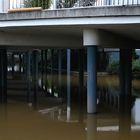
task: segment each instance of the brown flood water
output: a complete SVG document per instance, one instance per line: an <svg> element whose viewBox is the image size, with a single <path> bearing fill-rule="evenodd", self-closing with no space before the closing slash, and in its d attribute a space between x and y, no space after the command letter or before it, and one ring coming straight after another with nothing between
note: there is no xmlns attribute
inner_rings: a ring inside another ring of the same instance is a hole
<svg viewBox="0 0 140 140"><path fill-rule="evenodd" d="M71 112L67 111L66 104L58 103L56 99L48 98L43 105L40 105L36 108L22 101L15 100L9 98L7 105L0 105L0 140L139 140L140 138L140 99L137 97L135 100L131 115L123 114L118 113L117 111L104 104L99 102L98 107L99 113L94 115L90 115L86 113L86 106L82 109L78 108L77 104L73 104L72 107ZM104 80L98 78L99 83L103 85L103 87L107 87L108 83L113 84L110 86L114 88L118 85L114 81L118 82L116 77L104 77ZM135 81L137 82L133 82L133 85L138 85L139 81ZM53 101L51 105L47 103L51 100ZM136 90L139 89L138 86L134 86ZM20 94L20 90L16 91ZM112 82L109 81L112 79Z"/></svg>

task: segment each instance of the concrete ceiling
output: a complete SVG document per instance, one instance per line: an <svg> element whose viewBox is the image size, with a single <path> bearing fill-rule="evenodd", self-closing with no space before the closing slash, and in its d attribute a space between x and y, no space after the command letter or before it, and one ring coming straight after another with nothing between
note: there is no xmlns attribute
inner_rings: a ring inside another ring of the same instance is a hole
<svg viewBox="0 0 140 140"><path fill-rule="evenodd" d="M2 28L1 27L0 32L12 33L33 35L46 36L56 36L60 35L75 36L80 36L82 37L84 27L85 28L87 28L87 26L54 26L50 27L46 26L39 26L35 27L14 27ZM134 24L136 25L105 25L99 26L101 25L92 26L88 26L88 28L95 28L104 30L113 32L114 33L118 34L122 36L127 37L131 39L138 40L140 41L140 25L138 24Z"/></svg>

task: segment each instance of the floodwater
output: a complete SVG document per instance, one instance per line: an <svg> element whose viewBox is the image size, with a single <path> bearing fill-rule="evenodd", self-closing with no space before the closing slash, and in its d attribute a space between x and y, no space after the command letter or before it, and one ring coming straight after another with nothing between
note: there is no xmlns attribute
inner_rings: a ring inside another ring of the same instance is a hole
<svg viewBox="0 0 140 140"><path fill-rule="evenodd" d="M135 79L133 82L133 93L135 98L131 112L131 114L127 114L127 112L119 113L117 109L116 110L117 106L112 106L110 101L106 103L103 97L103 93L105 92L105 95L109 93L116 96L119 91L118 84L118 78L115 76L102 76L98 78L98 92L99 96L98 113L93 115L87 114L86 111L86 103L83 107L79 106L79 103L73 102L71 105L71 110L67 110L66 102L59 102L57 98L47 97L43 96L44 100L35 108L32 104L28 104L23 100L18 100L18 98L11 98L12 94L9 89L9 97L7 105L0 105L0 140L110 140L140 140L140 107L139 88L138 84L140 81ZM21 91L18 89L15 94L17 95L21 93L23 96L23 88ZM78 84L75 79L77 79L74 75L72 84ZM113 97L109 100L114 99ZM76 85L73 87L76 88ZM14 89L12 92L14 93ZM103 101L99 100L103 99Z"/></svg>

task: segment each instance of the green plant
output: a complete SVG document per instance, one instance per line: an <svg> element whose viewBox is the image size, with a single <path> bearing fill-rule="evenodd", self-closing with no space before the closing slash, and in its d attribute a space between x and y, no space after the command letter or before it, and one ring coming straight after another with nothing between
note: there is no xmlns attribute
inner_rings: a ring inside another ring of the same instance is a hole
<svg viewBox="0 0 140 140"><path fill-rule="evenodd" d="M140 71L140 59L135 59L137 60L133 60L132 63L132 70L133 72L137 72Z"/></svg>
<svg viewBox="0 0 140 140"><path fill-rule="evenodd" d="M48 9L49 8L51 4L51 0L25 0L24 4L26 8L33 7L42 7L44 9Z"/></svg>
<svg viewBox="0 0 140 140"><path fill-rule="evenodd" d="M113 63L108 64L107 69L108 72L113 73L117 73L119 69L119 61L114 60L114 61L111 62Z"/></svg>

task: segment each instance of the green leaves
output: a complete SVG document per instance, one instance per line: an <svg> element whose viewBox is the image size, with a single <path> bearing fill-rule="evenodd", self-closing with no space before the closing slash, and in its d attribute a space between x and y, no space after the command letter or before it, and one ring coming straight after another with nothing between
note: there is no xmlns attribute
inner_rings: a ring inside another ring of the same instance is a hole
<svg viewBox="0 0 140 140"><path fill-rule="evenodd" d="M49 8L51 4L51 0L25 0L24 4L26 8L37 7L42 7L44 9L48 9Z"/></svg>

